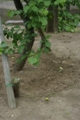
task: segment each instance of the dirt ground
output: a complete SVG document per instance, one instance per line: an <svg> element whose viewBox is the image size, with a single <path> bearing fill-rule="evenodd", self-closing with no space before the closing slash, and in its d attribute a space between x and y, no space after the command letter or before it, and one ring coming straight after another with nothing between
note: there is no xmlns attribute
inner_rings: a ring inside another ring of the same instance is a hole
<svg viewBox="0 0 80 120"><path fill-rule="evenodd" d="M12 69L14 65L17 54L13 56L15 58L9 57L9 60L11 72L12 77L16 77L20 78L20 97L16 99L17 104L17 108L15 109L11 109L8 107L6 93L4 81L4 77L2 65L2 59L0 58L0 108L0 120L80 120L80 33L78 32L76 33L63 33L51 34L50 43L51 41L51 53L48 54L44 53L41 58L40 63L38 67L32 66L28 63L26 61L26 64L23 70L15 73L12 70ZM35 49L40 46L39 45L39 41L37 40L41 39L38 37L35 42L33 49ZM46 101L46 98L48 98L48 101Z"/></svg>

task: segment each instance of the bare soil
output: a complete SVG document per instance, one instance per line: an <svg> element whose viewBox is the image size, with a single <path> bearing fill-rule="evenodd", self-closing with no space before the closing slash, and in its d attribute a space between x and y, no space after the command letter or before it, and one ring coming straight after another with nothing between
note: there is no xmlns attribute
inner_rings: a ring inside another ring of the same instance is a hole
<svg viewBox="0 0 80 120"><path fill-rule="evenodd" d="M17 108L12 110L8 108L6 94L4 79L4 77L2 65L2 59L0 58L0 108L0 120L50 120L80 120L80 102L79 104L80 98L80 86L79 88L80 82L80 37L80 33L76 32L78 33L65 33L51 34L51 36L50 41L52 45L51 49L52 49L51 53L48 54L44 53L42 55L39 66L35 67L26 62L26 64L22 71L17 72L13 72L13 66L14 68L15 61L18 55L16 54L12 56L9 56L10 69L11 71L12 78L16 77L20 78L20 97L16 99L17 103ZM34 49L35 49L39 46L38 37L33 48ZM50 100L46 101L46 96Z"/></svg>

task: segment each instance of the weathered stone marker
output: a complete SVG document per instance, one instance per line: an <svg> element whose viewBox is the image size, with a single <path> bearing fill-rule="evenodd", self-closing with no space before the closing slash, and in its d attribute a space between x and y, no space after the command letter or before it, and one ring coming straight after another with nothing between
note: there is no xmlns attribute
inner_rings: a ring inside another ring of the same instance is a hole
<svg viewBox="0 0 80 120"><path fill-rule="evenodd" d="M4 73L5 79L5 83L7 92L8 104L10 108L15 108L16 107L16 103L13 90L11 80L10 70L9 65L8 58L6 54L2 53L2 60ZM0 20L0 45L3 40L4 42L4 36L1 22L1 17Z"/></svg>

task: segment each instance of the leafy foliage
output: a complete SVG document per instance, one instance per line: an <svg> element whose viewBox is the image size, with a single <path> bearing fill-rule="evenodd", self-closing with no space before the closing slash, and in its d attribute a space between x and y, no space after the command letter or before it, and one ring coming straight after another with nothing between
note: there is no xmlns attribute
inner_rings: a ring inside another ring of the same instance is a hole
<svg viewBox="0 0 80 120"><path fill-rule="evenodd" d="M12 54L16 52L18 52L20 55L22 53L25 46L26 42L30 42L30 37L29 32L27 35L25 29L24 28L17 25L18 26L13 26L10 28L9 29L7 25L6 28L4 30L4 34L8 40L10 37L12 40L11 44L9 44L9 46L4 42L1 43L0 48L0 53L4 52L6 54ZM46 36L46 40L44 46L44 48L42 49L39 48L37 51L38 52L31 51L28 57L28 61L30 64L37 65L39 64L40 58L42 51L47 52L48 53L51 46L50 42L48 40L49 36ZM22 56L22 58L18 60L17 61L17 62L21 62L26 56L28 53L28 51L26 51L26 55ZM37 34L35 34L37 33L33 34L30 36L35 36L36 38Z"/></svg>
<svg viewBox="0 0 80 120"><path fill-rule="evenodd" d="M59 26L59 31L64 31L71 32L75 32L75 29L78 24L80 20L80 15L78 14L72 14L65 10L63 11L64 10L60 10L59 13L59 18L58 16L59 21L59 25L58 28Z"/></svg>
<svg viewBox="0 0 80 120"><path fill-rule="evenodd" d="M80 20L80 15L78 14L72 14L67 10L70 5L76 5L80 10L80 1L78 0L74 1L76 0L52 0L51 8L52 7L53 7L52 11L49 11L49 16L48 14L49 20L51 17L51 20L53 15L53 18L55 13L53 13L54 7L57 6L58 8L58 26L59 32L64 31L70 32L74 32L75 30L75 28L78 24ZM53 19L52 21L54 21Z"/></svg>
<svg viewBox="0 0 80 120"><path fill-rule="evenodd" d="M28 28L32 28L30 27L36 28L43 27L47 25L47 18L48 10L45 8L48 7L50 5L50 1L44 0L45 1L41 0L33 0L35 1L31 0L30 1L28 4L28 7L27 5L23 7L25 8L23 10L25 18L26 16L26 15L31 19L27 22L26 23Z"/></svg>
<svg viewBox="0 0 80 120"><path fill-rule="evenodd" d="M55 0L54 4L57 5L61 4L64 5L64 3L68 0Z"/></svg>
<svg viewBox="0 0 80 120"><path fill-rule="evenodd" d="M24 22L26 23L23 23L27 26L27 34L26 31L24 29L18 26L12 26L11 29L8 29L7 25L5 29L4 28L4 33L8 40L10 38L12 39L12 43L8 46L6 48L5 43L2 43L0 47L0 51L1 51L7 54L12 54L17 51L20 55L22 53L26 43L29 43L32 37L34 36L34 37L38 35L36 34L31 34L28 30L29 29L34 28L35 30L39 28L39 27L44 28L47 24L47 18L48 12L47 7L49 7L51 3L51 0L47 1L49 0L43 0L45 1L41 0L32 0L28 1L28 4L24 5L23 10L18 10L14 11L12 10L8 11L8 16L12 17L16 15L23 15L21 16L25 19L26 17L30 19ZM50 44L48 40L49 39L46 39L44 44L44 48L42 49L38 49L36 53L32 51L31 52L29 55L28 62L32 63L30 64L38 65L39 63L39 61L42 51L47 51L48 53L48 47L49 49L51 45ZM26 55L22 56L22 58L17 62L21 62L21 60L25 58L29 51L27 51L26 50ZM25 49L27 50L27 48Z"/></svg>

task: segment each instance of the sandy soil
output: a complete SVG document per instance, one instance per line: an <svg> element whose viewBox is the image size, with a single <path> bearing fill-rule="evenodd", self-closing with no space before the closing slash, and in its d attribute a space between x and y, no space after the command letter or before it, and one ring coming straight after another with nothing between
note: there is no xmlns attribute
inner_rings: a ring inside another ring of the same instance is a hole
<svg viewBox="0 0 80 120"><path fill-rule="evenodd" d="M52 52L49 54L45 54L45 53L42 55L40 63L38 67L31 66L28 62L22 71L15 73L11 71L12 77L17 77L21 79L20 84L20 97L16 99L17 104L17 108L15 109L11 109L8 107L6 93L4 81L4 76L2 66L2 61L0 57L0 106L0 120L76 120L80 120L80 102L79 104L80 98L80 49L80 33L78 32L76 33L63 33L51 34L51 38L50 39L52 46L51 45ZM10 67L12 71L12 69L14 65L17 54L15 56L14 54L14 59L11 57L9 57ZM39 45L39 37L38 37L33 48L34 49L36 49ZM60 67L64 68L61 72ZM46 96L48 99L48 101L46 101Z"/></svg>

